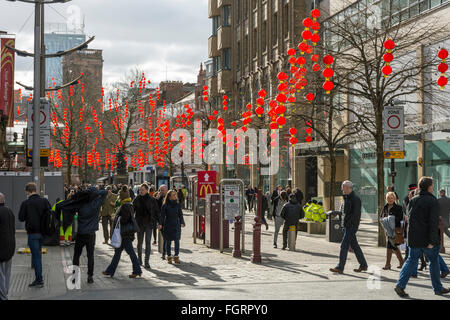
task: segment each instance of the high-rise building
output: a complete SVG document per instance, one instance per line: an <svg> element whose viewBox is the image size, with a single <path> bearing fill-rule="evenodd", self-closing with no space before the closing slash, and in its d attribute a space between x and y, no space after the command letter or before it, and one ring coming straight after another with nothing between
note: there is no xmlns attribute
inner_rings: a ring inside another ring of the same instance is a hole
<svg viewBox="0 0 450 320"><path fill-rule="evenodd" d="M83 43L86 41L86 36L83 32L83 29L71 30L68 29L65 24L48 24L48 33L44 33L44 40L45 50L47 54L51 54L70 49ZM49 58L45 60L46 77L45 82L46 88L51 87L59 86L63 84L62 61L62 57L57 57L55 58Z"/></svg>

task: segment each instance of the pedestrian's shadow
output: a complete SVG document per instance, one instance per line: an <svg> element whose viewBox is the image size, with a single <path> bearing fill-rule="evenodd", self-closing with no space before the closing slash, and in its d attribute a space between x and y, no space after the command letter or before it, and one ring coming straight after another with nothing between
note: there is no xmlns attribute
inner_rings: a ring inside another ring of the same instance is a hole
<svg viewBox="0 0 450 320"><path fill-rule="evenodd" d="M216 269L212 267L204 266L191 262L185 262L187 263L175 264L174 265L174 266L183 271L194 275L198 277L204 278L212 281L219 282L226 282L226 281L222 279L219 275L214 272Z"/></svg>
<svg viewBox="0 0 450 320"><path fill-rule="evenodd" d="M301 274L303 273L312 275L318 277L322 279L329 280L329 277L326 276L318 273L316 273L303 269L301 269L306 267L306 265L303 265L286 261L280 260L269 260L261 264L261 266L271 268L277 269L283 271L292 273L297 274Z"/></svg>
<svg viewBox="0 0 450 320"><path fill-rule="evenodd" d="M154 269L145 269L149 272L154 274L158 279L173 283L181 283L186 285L195 286L195 284L199 281L194 277L192 276L187 274L177 273L176 274L170 273L165 272Z"/></svg>
<svg viewBox="0 0 450 320"><path fill-rule="evenodd" d="M299 249L294 250L296 251L289 251L289 252L305 254L311 255L317 257L331 258L335 259L339 259L339 256L337 255L328 254L324 253L316 252L311 252Z"/></svg>

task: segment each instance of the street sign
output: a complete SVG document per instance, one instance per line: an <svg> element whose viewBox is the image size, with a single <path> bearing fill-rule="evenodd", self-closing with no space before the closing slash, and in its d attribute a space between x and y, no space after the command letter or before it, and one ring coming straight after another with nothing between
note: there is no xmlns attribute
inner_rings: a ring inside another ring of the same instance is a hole
<svg viewBox="0 0 450 320"><path fill-rule="evenodd" d="M41 100L40 111L40 157L50 157L50 106L48 100ZM28 111L27 142L27 155L32 158L33 140L33 126L34 122L33 107L33 101L29 101L28 106Z"/></svg>
<svg viewBox="0 0 450 320"><path fill-rule="evenodd" d="M217 190L217 182L216 178L217 172L215 171L198 171L198 184L197 182L198 187L197 194L199 198L205 198L206 194L215 193Z"/></svg>
<svg viewBox="0 0 450 320"><path fill-rule="evenodd" d="M393 106L387 105L389 106L385 106L384 113L384 133L391 134L404 134L404 106Z"/></svg>
<svg viewBox="0 0 450 320"><path fill-rule="evenodd" d="M240 186L235 184L230 185L223 185L224 197L224 220L234 220L236 216L241 216L240 204L241 196Z"/></svg>
<svg viewBox="0 0 450 320"><path fill-rule="evenodd" d="M384 124L383 128L384 134L384 159L404 159L404 106L396 106L386 105L384 111Z"/></svg>
<svg viewBox="0 0 450 320"><path fill-rule="evenodd" d="M387 159L404 159L405 153L404 151L385 151L384 154L384 158Z"/></svg>

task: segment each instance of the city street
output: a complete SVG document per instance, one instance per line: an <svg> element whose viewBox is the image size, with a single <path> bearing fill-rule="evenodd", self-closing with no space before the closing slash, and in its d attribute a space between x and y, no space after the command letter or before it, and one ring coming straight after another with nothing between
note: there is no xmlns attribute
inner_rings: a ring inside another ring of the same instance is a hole
<svg viewBox="0 0 450 320"><path fill-rule="evenodd" d="M282 239L280 234L278 241L279 249L272 248L273 230L273 222L269 220L269 231L262 230L262 265L250 263L252 243L252 216L247 214L246 237L246 250L241 259L232 258L231 249L226 249L223 254L202 244L192 244L192 215L190 211L185 211L185 219L187 224L182 234L180 258L182 262L180 265L170 265L163 261L157 251L157 246L152 246L152 254L150 260L151 270L143 270L143 278L129 279L128 276L132 271L130 259L124 252L114 278L106 277L101 274L110 262L114 251L112 247L102 244L103 240L101 231L97 232L94 284L88 285L86 281L87 260L85 250L81 259L82 277L82 290L68 290L65 284L68 276L64 274L63 265L71 261L73 248L48 247L48 253L43 256L45 288L41 289L29 289L28 284L33 280L34 274L30 266L30 254L16 254L13 259L10 299L124 299L128 300L151 299L196 299L289 300L293 299L308 300L334 299L389 300L400 300L393 290L399 274L399 269L394 268L398 263L393 259L393 270L387 271L381 270L381 281L378 289L368 289L369 273L354 274L353 269L357 267L357 262L353 253L349 253L349 258L343 275L332 274L328 269L337 265L340 244L327 242L322 235L310 235L300 232L297 241L297 250L293 252L280 250ZM384 266L385 249L373 247L376 242L376 225L368 220L363 220L358 235L360 242L370 268L380 268ZM449 296L434 296L427 271L419 272L419 277L411 280L406 290L412 299L447 300ZM25 246L25 233L19 231L17 248ZM450 279L443 279L444 287L450 287ZM443 255L445 262L450 263L450 256Z"/></svg>

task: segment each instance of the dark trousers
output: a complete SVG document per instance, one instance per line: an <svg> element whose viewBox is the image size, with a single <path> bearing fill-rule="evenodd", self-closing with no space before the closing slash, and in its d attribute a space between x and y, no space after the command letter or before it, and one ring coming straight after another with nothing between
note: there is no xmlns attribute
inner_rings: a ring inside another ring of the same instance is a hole
<svg viewBox="0 0 450 320"><path fill-rule="evenodd" d="M78 234L75 244L73 260L73 265L79 266L79 260L82 253L83 247L87 246L86 247L88 263L88 276L92 278L94 271L94 250L96 237L95 232L91 234Z"/></svg>
<svg viewBox="0 0 450 320"><path fill-rule="evenodd" d="M142 250L144 238L144 234L145 236L145 263L148 263L151 252L151 241L153 230L154 229L151 224L149 224L145 225L139 226L139 231L137 235L138 241L137 247L138 255L139 262L142 263Z"/></svg>
<svg viewBox="0 0 450 320"><path fill-rule="evenodd" d="M170 240L165 240L166 251L168 256L171 256L171 245L172 241ZM173 240L175 243L175 256L177 256L179 255L180 245L180 240Z"/></svg>
<svg viewBox="0 0 450 320"><path fill-rule="evenodd" d="M43 280L42 273L42 258L41 251L43 239L43 236L40 234L29 234L28 237L28 245L30 249L32 257L32 266L34 267L35 275L35 281L40 282L44 281Z"/></svg>
<svg viewBox="0 0 450 320"><path fill-rule="evenodd" d="M135 252L132 243L133 242L129 239L122 239L121 247L120 248L116 248L115 251L113 258L110 265L109 265L105 271L112 276L113 276L116 270L120 260L121 255L123 250L125 250L130 257L133 267L133 274L138 275L142 274L142 271L139 264L138 259Z"/></svg>
<svg viewBox="0 0 450 320"><path fill-rule="evenodd" d="M363 253L358 243L356 236L357 229L349 228L344 228L344 234L343 239L341 243L340 258L339 265L336 267L341 270L344 270L347 258L349 248L350 246L353 250L360 265L360 267L364 268L368 266Z"/></svg>
<svg viewBox="0 0 450 320"><path fill-rule="evenodd" d="M288 234L290 225L287 225L285 222L283 229L283 247L286 248L288 244ZM298 232L297 227L298 226L294 225L296 229L295 228L296 237L297 239L297 234Z"/></svg>
<svg viewBox="0 0 450 320"><path fill-rule="evenodd" d="M106 243L107 242L112 238L113 229L112 224L113 224L113 220L111 216L101 216L103 233L104 237Z"/></svg>

